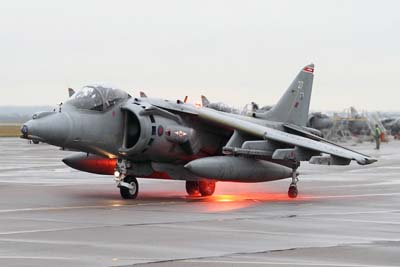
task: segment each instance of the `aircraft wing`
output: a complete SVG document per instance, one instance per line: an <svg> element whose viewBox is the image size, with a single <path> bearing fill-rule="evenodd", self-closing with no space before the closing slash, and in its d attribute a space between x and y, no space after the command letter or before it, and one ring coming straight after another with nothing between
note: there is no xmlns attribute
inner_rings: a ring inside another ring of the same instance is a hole
<svg viewBox="0 0 400 267"><path fill-rule="evenodd" d="M336 162L346 162L339 165L345 165L349 164L351 160L355 160L358 164L363 165L370 164L377 161L374 158L340 146L321 138L317 139L312 139L278 130L246 120L243 120L236 116L232 116L206 108L197 108L187 107L192 115L197 113L197 116L203 120L234 130L264 139L286 144L287 145L297 147L304 150L310 150L314 152L319 152L331 155ZM322 164L324 163L319 163L317 157L315 157L310 159L310 163L318 164ZM181 112L185 112L182 109ZM275 152L273 156L274 159Z"/></svg>

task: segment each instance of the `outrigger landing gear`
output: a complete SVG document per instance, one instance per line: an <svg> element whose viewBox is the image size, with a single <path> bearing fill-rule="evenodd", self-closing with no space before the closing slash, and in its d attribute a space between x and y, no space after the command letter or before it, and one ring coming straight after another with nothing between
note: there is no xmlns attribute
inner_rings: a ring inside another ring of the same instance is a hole
<svg viewBox="0 0 400 267"><path fill-rule="evenodd" d="M288 190L288 194L289 198L296 198L298 194L297 183L299 181L298 176L297 168L294 168L292 174L292 181L290 185Z"/></svg>

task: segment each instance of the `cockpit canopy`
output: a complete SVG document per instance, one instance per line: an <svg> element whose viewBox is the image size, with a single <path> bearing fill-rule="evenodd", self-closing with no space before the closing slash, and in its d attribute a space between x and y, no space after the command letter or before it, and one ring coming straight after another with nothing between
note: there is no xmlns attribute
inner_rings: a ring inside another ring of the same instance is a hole
<svg viewBox="0 0 400 267"><path fill-rule="evenodd" d="M124 99L129 98L129 95L125 92L121 90L113 88L100 85L89 85L84 87L72 95L70 99L65 103L80 109L85 109L89 110L102 111L112 106L116 103Z"/></svg>

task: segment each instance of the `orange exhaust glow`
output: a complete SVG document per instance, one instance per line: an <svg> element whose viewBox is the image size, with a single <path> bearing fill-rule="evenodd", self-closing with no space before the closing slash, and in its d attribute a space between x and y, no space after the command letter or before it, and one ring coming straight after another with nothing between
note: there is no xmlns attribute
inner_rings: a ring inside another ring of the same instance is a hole
<svg viewBox="0 0 400 267"><path fill-rule="evenodd" d="M199 199L202 204L202 210L206 212L220 212L238 210L247 208L262 204L268 202L298 202L302 201L309 200L309 197L305 196L300 196L296 199L292 199L288 197L287 193L277 193L267 192L263 193L255 192L247 192L249 193L233 194L217 194L213 196Z"/></svg>

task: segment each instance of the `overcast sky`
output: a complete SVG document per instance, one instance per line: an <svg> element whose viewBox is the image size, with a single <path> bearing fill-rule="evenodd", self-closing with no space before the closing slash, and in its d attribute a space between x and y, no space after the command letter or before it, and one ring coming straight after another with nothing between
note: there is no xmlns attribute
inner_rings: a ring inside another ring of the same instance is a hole
<svg viewBox="0 0 400 267"><path fill-rule="evenodd" d="M400 1L320 1L283 1L235 1L231 0L171 1L162 0L122 1L61 1L47 0L25 1L0 1L0 105L52 105L67 99L67 87L79 88L86 84L103 82L114 85L136 96L141 89L152 96L174 99L189 95L190 99L197 100L201 94L207 95L210 100L222 101L239 107L252 101L262 104L273 104L288 86L296 74L305 65L312 62L316 65L311 109L341 110L353 105L362 110L400 110Z"/></svg>

